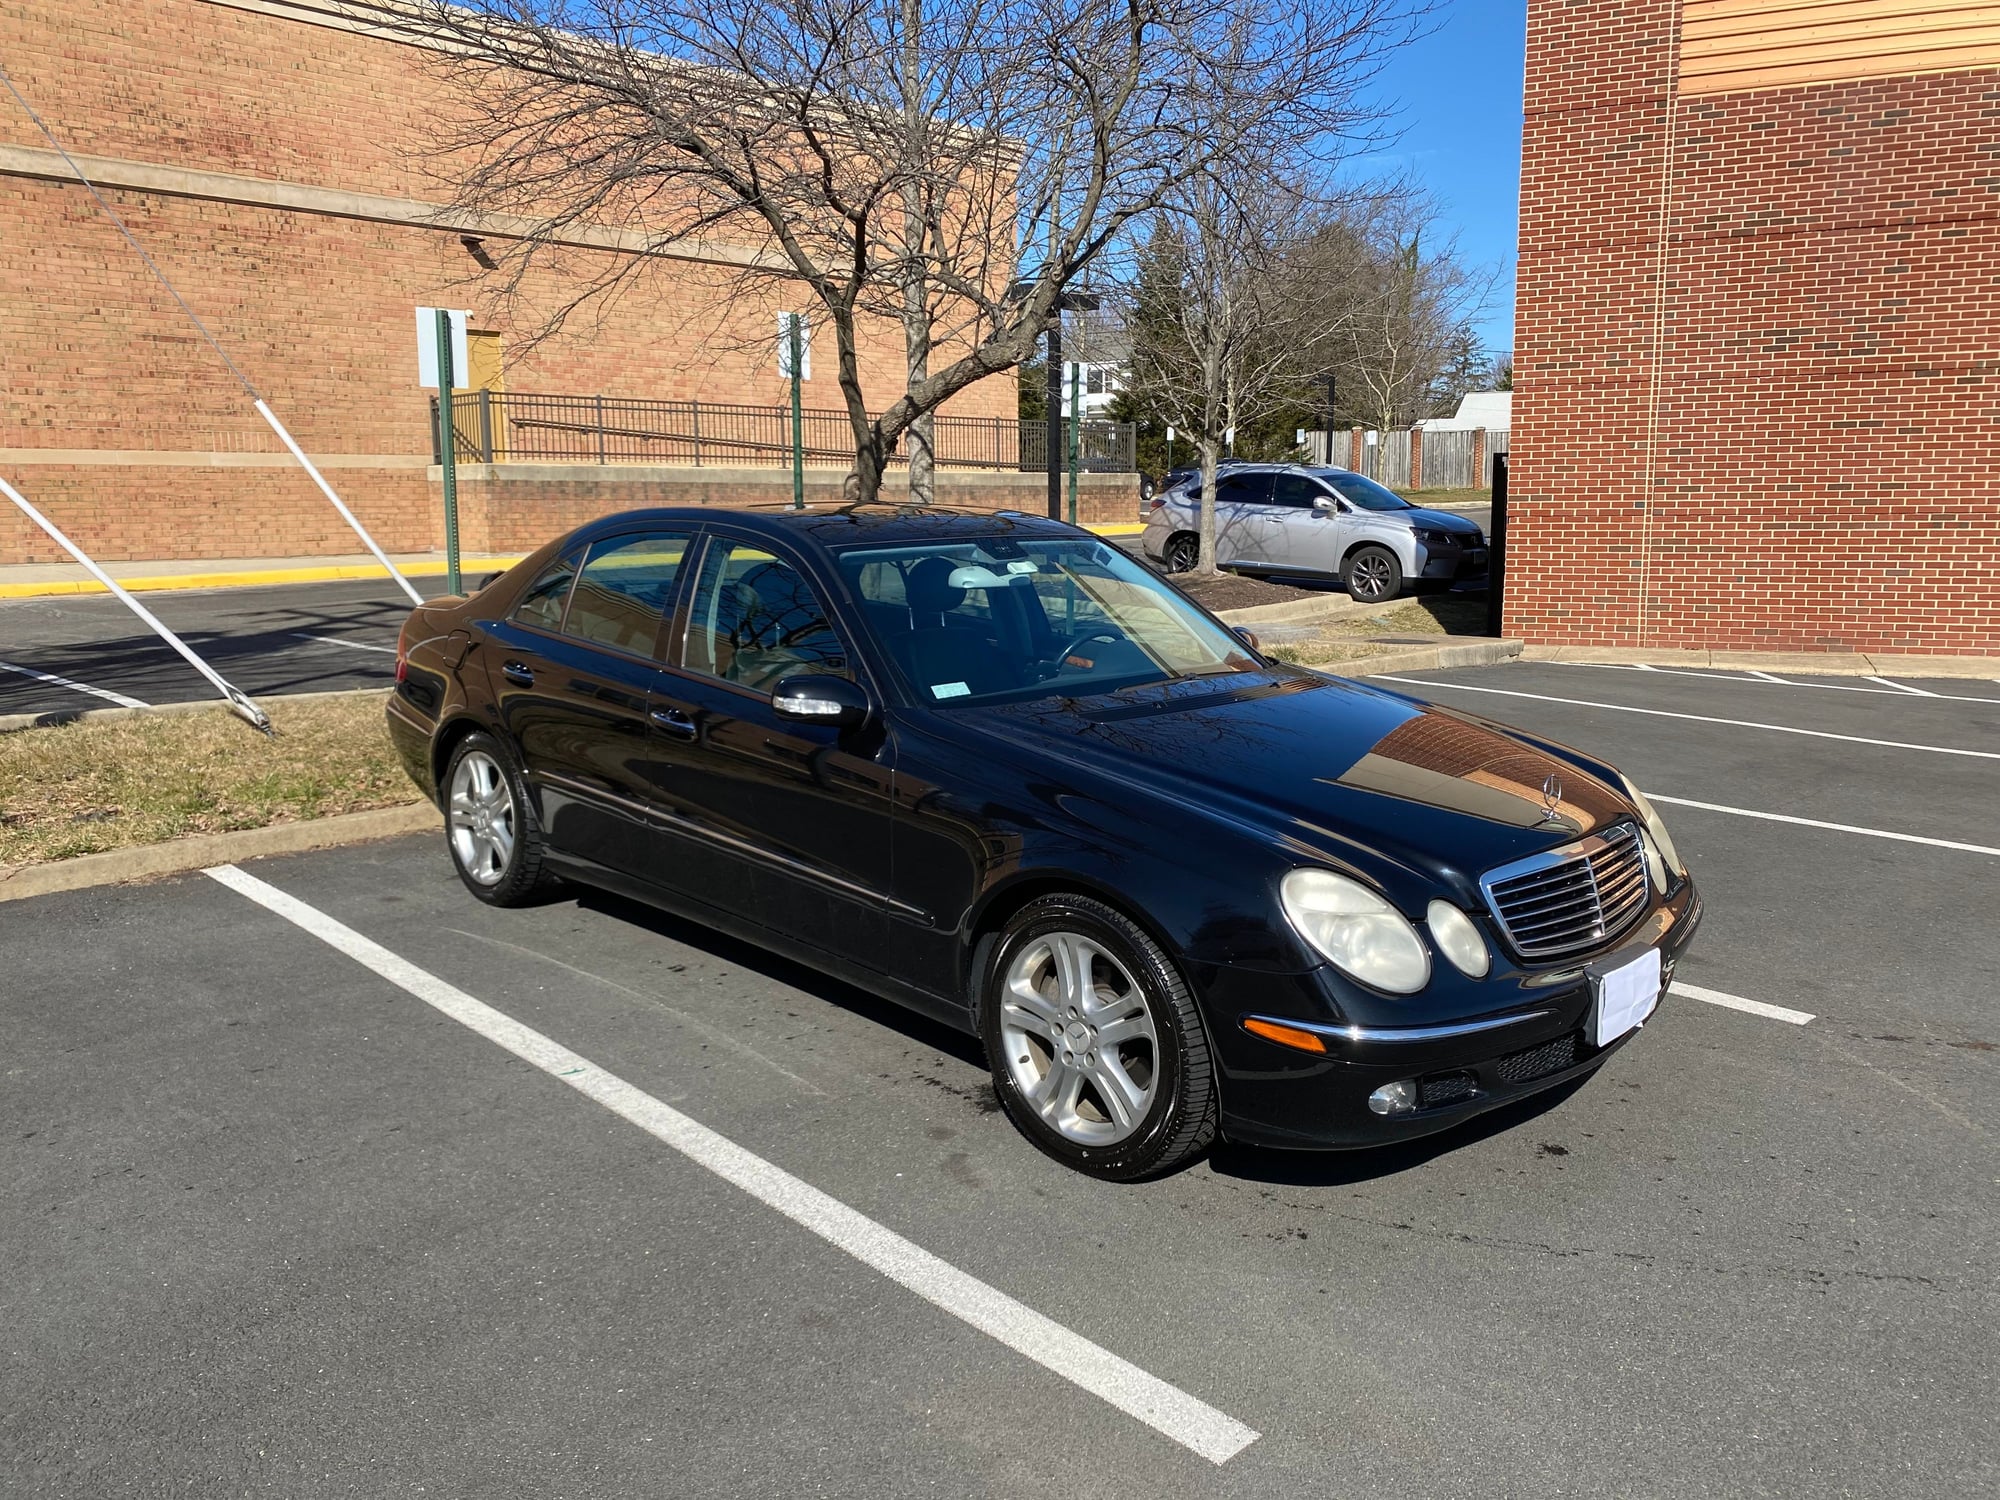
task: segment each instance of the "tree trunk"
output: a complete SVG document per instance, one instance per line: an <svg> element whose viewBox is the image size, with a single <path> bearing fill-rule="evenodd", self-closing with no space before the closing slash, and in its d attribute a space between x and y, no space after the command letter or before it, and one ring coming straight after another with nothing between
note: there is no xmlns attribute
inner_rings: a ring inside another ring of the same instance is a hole
<svg viewBox="0 0 2000 1500"><path fill-rule="evenodd" d="M911 179L902 186L905 267L902 310L907 362L906 391L927 379L932 336L925 262L927 224L917 183ZM903 96L905 144L913 168L929 159L922 81L922 0L902 0L903 54ZM927 410L911 421L905 437L909 498L912 504L927 505L934 503L934 415Z"/></svg>
<svg viewBox="0 0 2000 1500"><path fill-rule="evenodd" d="M1199 440L1201 471L1201 496L1198 507L1199 533L1199 559L1195 572L1197 576L1212 577L1218 574L1216 544L1217 518L1216 504L1219 461L1219 446L1213 437L1205 435Z"/></svg>

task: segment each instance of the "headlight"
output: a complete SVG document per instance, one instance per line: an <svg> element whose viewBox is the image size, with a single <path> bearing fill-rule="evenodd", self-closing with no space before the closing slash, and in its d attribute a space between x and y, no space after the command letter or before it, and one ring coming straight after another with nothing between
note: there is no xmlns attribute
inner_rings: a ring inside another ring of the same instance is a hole
<svg viewBox="0 0 2000 1500"><path fill-rule="evenodd" d="M1357 881L1322 869L1299 869L1285 876L1281 886L1282 905L1291 924L1308 944L1346 974L1374 988L1397 994L1414 993L1427 983L1430 968L1427 951L1411 924L1383 896Z"/></svg>
<svg viewBox="0 0 2000 1500"><path fill-rule="evenodd" d="M1631 779L1621 773L1623 789L1643 819L1645 828L1664 863L1665 869L1676 876L1685 875L1686 869L1659 813ZM1656 879L1656 886L1664 893L1666 882L1664 878Z"/></svg>
<svg viewBox="0 0 2000 1500"><path fill-rule="evenodd" d="M1459 908L1442 899L1433 899L1427 909L1426 918L1432 937L1438 948L1452 964L1469 977L1481 978L1489 971L1490 956L1483 938L1474 922Z"/></svg>
<svg viewBox="0 0 2000 1500"><path fill-rule="evenodd" d="M1417 538L1431 545L1448 546L1456 544L1459 539L1454 533L1432 529L1415 528L1414 533Z"/></svg>

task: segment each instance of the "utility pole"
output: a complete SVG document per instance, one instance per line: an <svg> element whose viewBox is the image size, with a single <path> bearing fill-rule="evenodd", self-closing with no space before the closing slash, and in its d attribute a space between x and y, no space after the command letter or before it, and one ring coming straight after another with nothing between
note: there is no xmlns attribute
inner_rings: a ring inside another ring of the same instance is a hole
<svg viewBox="0 0 2000 1500"><path fill-rule="evenodd" d="M801 313L790 313L788 318L793 464L793 510L804 510L802 403L801 387L802 367Z"/></svg>
<svg viewBox="0 0 2000 1500"><path fill-rule="evenodd" d="M449 310L439 309L435 313L438 377L439 448L444 506L448 591L454 595L461 593L459 532L455 476L455 413L453 403L455 376L452 364L451 316Z"/></svg>
<svg viewBox="0 0 2000 1500"><path fill-rule="evenodd" d="M1051 314L1047 335L1047 390L1046 394L1047 410L1047 514L1050 519L1060 519L1062 514L1062 456L1059 438L1062 401L1062 316L1060 299Z"/></svg>

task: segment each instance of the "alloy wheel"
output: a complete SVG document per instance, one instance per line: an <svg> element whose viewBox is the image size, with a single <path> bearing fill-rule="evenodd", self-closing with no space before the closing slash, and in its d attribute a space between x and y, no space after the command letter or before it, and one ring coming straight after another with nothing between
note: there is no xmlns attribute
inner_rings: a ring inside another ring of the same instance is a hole
<svg viewBox="0 0 2000 1500"><path fill-rule="evenodd" d="M1166 550L1167 571L1171 573L1185 573L1193 570L1199 564L1199 541L1194 537L1183 536L1172 539Z"/></svg>
<svg viewBox="0 0 2000 1500"><path fill-rule="evenodd" d="M1350 575L1350 591L1359 598L1371 602L1385 597L1390 583L1390 565L1387 559L1377 554L1369 553L1356 559Z"/></svg>
<svg viewBox="0 0 2000 1500"><path fill-rule="evenodd" d="M1094 941L1075 931L1054 931L1025 942L1005 976L999 1030L1009 1072L1022 1097L1050 1128L1078 1145L1105 1146L1121 1142L1138 1130L1151 1111L1159 1080L1159 1038L1145 992L1122 963Z"/></svg>
<svg viewBox="0 0 2000 1500"><path fill-rule="evenodd" d="M516 840L515 807L507 777L493 756L475 749L462 756L454 770L448 804L451 842L462 869L482 886L497 885L506 874L514 854Z"/></svg>

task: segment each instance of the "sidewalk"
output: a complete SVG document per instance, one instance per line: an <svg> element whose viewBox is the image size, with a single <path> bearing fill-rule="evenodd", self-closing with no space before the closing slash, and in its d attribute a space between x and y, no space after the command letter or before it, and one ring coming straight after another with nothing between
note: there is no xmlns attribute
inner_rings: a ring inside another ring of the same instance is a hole
<svg viewBox="0 0 2000 1500"><path fill-rule="evenodd" d="M1775 652L1657 647L1629 648L1529 645L1522 654L1523 661L1681 670L1874 677L1905 676L2000 680L2000 657L1885 653Z"/></svg>
<svg viewBox="0 0 2000 1500"><path fill-rule="evenodd" d="M386 577L383 570L371 555L363 553L312 557L143 561L102 564L105 571L129 592L218 589ZM80 565L74 563L0 564L0 600L103 593L109 592ZM410 577L441 577L448 571L443 551L389 554L398 569ZM509 567L526 554L465 556L461 560L461 574L475 576ZM1108 523L1087 528L1103 536L1137 535L1144 528L1136 523Z"/></svg>

